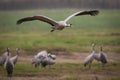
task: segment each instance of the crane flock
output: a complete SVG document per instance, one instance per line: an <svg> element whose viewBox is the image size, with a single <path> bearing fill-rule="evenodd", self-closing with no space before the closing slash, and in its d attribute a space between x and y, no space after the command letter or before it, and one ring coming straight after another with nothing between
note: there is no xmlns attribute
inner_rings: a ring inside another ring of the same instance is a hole
<svg viewBox="0 0 120 80"><path fill-rule="evenodd" d="M76 16L85 15L89 15L94 16L98 14L100 12L97 10L90 10L88 11L80 11L73 14L66 18L65 20L61 21L56 21L52 19L42 15L30 17L26 17L18 20L17 23L17 24L21 24L21 23L29 21L38 20L45 22L51 25L52 27L50 28L52 28L51 32L53 32L55 30L62 30L66 27L71 27L72 24L68 24L67 21L71 19L72 17ZM8 76L9 80L11 80L12 75L14 68L14 67L18 60L19 54L19 50L21 49L17 48L16 49L16 56L11 57L10 49L8 47L6 51L0 58L0 66L3 66L3 64L5 69L6 69ZM49 54L46 50L42 50L44 51L41 51L35 55L34 56L32 60L32 63L36 69L37 66L38 68L40 64L41 66L42 67L46 67L48 65L52 65L56 63L56 55L54 55L50 53ZM89 66L90 69L91 67L91 63L92 65L93 60L97 60L97 61L102 63L103 65L107 63L107 58L104 52L103 53L102 45L100 48L100 52L98 53L96 53L94 48L95 46L95 44L92 44L92 50L91 54L86 57L83 63L85 67L88 66Z"/></svg>
<svg viewBox="0 0 120 80"><path fill-rule="evenodd" d="M93 60L95 60L102 63L103 65L107 63L107 57L105 53L103 52L102 47L101 45L100 48L100 52L98 53L96 53L94 48L95 46L95 44L92 44L92 53L86 57L84 61L84 66L86 66L84 67L89 66L90 69L91 67L91 63L92 65Z"/></svg>
<svg viewBox="0 0 120 80"><path fill-rule="evenodd" d="M11 57L10 48L7 48L5 53L1 56L0 61L0 65L3 66L3 64L5 69L6 69L8 76L8 80L11 80L12 75L14 68L14 67L18 60L19 54L19 50L21 49L17 48L16 49L16 56ZM47 65L52 65L56 63L56 55L49 53L45 50L43 50L41 51L35 55L34 56L32 60L32 64L33 64L35 68L39 67L39 65L42 65L40 66L45 68ZM106 54L103 52L103 48L104 47L100 46L100 52L98 53L96 53L95 48L95 44L92 44L92 51L90 55L89 55L85 58L83 63L85 67L88 66L90 70L92 62L95 60L102 63L103 67L108 61L107 60Z"/></svg>

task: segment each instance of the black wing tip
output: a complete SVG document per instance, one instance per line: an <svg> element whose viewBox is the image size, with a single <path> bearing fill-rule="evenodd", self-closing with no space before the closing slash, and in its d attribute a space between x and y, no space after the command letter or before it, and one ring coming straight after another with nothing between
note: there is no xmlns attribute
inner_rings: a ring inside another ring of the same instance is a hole
<svg viewBox="0 0 120 80"><path fill-rule="evenodd" d="M15 23L18 24L18 25L26 21L30 21L35 20L34 18L36 16L31 17L27 17L20 19Z"/></svg>
<svg viewBox="0 0 120 80"><path fill-rule="evenodd" d="M99 10L91 10L90 13L91 16L94 16L99 14Z"/></svg>
<svg viewBox="0 0 120 80"><path fill-rule="evenodd" d="M88 10L84 11L74 16L85 15L95 16L99 14L99 10Z"/></svg>
<svg viewBox="0 0 120 80"><path fill-rule="evenodd" d="M19 19L16 23L18 25L22 23L23 21L23 19Z"/></svg>
<svg viewBox="0 0 120 80"><path fill-rule="evenodd" d="M23 22L17 21L16 25L17 24L18 25L22 23Z"/></svg>

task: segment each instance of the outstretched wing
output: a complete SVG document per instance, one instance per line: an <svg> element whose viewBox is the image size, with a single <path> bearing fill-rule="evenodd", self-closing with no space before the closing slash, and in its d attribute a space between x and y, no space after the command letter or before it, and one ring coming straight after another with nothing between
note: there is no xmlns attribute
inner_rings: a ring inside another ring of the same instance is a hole
<svg viewBox="0 0 120 80"><path fill-rule="evenodd" d="M80 11L73 14L68 17L64 20L66 22L70 19L75 16L85 15L89 15L94 16L98 14L100 12L97 10L92 10L88 11Z"/></svg>
<svg viewBox="0 0 120 80"><path fill-rule="evenodd" d="M20 24L27 21L39 20L47 23L53 26L57 24L57 22L45 16L39 15L41 16L36 16L23 18L17 21L17 24Z"/></svg>

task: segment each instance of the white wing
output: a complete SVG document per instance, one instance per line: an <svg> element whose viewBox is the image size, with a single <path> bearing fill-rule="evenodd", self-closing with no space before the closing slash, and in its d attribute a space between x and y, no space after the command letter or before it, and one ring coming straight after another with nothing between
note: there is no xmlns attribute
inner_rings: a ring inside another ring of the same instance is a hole
<svg viewBox="0 0 120 80"><path fill-rule="evenodd" d="M70 19L75 16L85 15L89 15L94 16L98 14L100 12L97 10L92 10L88 11L80 11L73 14L68 17L64 20L66 22Z"/></svg>

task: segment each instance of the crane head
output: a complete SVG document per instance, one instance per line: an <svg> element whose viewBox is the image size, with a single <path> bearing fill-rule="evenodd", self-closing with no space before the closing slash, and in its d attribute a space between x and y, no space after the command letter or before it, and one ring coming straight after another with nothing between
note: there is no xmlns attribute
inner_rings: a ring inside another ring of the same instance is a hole
<svg viewBox="0 0 120 80"><path fill-rule="evenodd" d="M72 27L72 24L67 24L66 28L67 27Z"/></svg>
<svg viewBox="0 0 120 80"><path fill-rule="evenodd" d="M7 48L7 52L9 52L10 48Z"/></svg>
<svg viewBox="0 0 120 80"><path fill-rule="evenodd" d="M9 54L10 48L7 48L7 54L9 57Z"/></svg>
<svg viewBox="0 0 120 80"><path fill-rule="evenodd" d="M93 43L92 45L94 48L95 44L95 43Z"/></svg>

